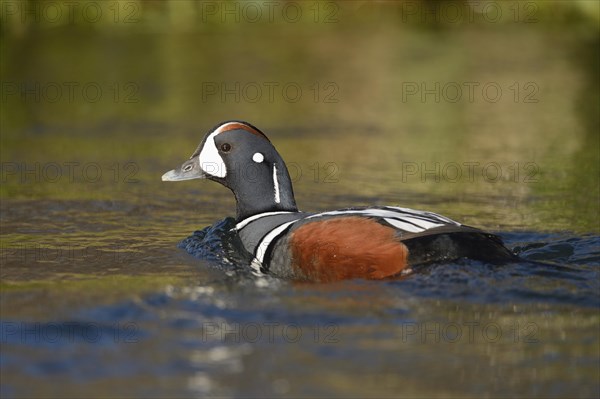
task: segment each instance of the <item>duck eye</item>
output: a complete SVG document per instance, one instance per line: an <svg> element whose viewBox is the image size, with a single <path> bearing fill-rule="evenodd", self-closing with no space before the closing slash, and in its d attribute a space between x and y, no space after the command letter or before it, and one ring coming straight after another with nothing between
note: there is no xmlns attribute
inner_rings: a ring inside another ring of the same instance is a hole
<svg viewBox="0 0 600 399"><path fill-rule="evenodd" d="M230 151L231 149L231 145L228 143L222 143L220 147L221 151L226 153Z"/></svg>
<svg viewBox="0 0 600 399"><path fill-rule="evenodd" d="M186 165L183 169L184 172L188 172L189 171L193 168L193 164L188 164L190 165Z"/></svg>

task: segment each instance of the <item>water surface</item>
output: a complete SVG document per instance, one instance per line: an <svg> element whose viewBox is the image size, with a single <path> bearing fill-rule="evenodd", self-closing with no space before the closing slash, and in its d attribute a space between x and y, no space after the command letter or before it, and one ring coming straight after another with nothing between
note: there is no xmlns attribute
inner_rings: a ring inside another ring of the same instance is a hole
<svg viewBox="0 0 600 399"><path fill-rule="evenodd" d="M394 8L363 7L357 2L340 3L337 22L220 23L203 20L194 2L173 2L168 6L144 4L137 24L2 25L0 69L2 74L0 215L1 221L1 392L3 397L257 397L283 396L304 397L597 397L599 393L599 284L598 24L580 9L540 8L537 22L417 23ZM429 210L496 233L525 259L546 262L546 266L523 262L500 267L467 261L429 266L402 280L314 284L250 277L217 260L193 258L175 245L190 234L234 214L233 195L213 182L162 183L159 176L188 158L211 125L232 118L245 119L263 129L288 163L300 209L316 211L363 205L394 205ZM64 89L70 84L99 86L104 94L95 102L76 89L72 100L64 90L55 102L49 91L56 84ZM301 97L287 97L278 89L271 99L265 90L269 85L301 87ZM471 101L466 90L456 102L452 90L476 87ZM500 99L480 90L501 87ZM252 96L257 85L264 90L259 98ZM223 83L235 94L222 94Z"/></svg>

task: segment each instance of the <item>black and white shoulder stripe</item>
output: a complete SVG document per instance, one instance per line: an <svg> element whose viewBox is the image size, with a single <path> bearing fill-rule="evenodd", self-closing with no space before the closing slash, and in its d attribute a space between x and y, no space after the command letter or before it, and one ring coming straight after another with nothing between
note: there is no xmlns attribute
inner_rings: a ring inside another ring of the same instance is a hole
<svg viewBox="0 0 600 399"><path fill-rule="evenodd" d="M432 234L438 229L442 231L469 229L457 222L444 216L430 212L398 207L385 206L385 207L354 208L310 214L298 212L268 212L254 215L239 222L234 229L238 231L247 250L253 254L255 258L251 266L258 272L267 270L269 266L264 264L267 257L275 242L296 226L309 222L345 216L359 216L373 218L396 229L400 239Z"/></svg>
<svg viewBox="0 0 600 399"><path fill-rule="evenodd" d="M455 226L460 226L460 223L443 216L430 212L414 210L408 208L394 207L386 206L386 207L360 208L353 208L344 210L324 212L310 216L306 219L327 216L357 215L382 219L392 226L400 230L411 233L421 233L427 230L448 225Z"/></svg>

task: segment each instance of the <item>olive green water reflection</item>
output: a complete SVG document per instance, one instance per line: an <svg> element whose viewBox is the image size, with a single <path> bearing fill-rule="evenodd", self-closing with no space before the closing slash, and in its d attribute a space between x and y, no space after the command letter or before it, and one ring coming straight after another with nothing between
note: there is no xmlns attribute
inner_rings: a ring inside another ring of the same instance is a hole
<svg viewBox="0 0 600 399"><path fill-rule="evenodd" d="M160 396L212 395L397 396L399 392L414 396L597 396L598 319L595 308L536 303L514 304L510 296L492 304L417 297L400 286L355 282L318 287L279 282L266 289L242 282L222 281L223 275L174 247L191 232L235 212L233 198L227 190L211 182L161 183L160 176L189 156L209 128L225 119L245 119L264 130L288 163L300 209L311 211L371 204L390 204L435 211L469 224L503 233L531 231L540 242L544 233L593 235L599 233L599 46L597 2L503 2L503 18L493 24L477 13L472 21L452 22L446 17L420 24L421 14L408 13L404 5L441 7L446 2L297 2L304 14L296 24L276 16L274 22L221 21L221 15L203 15L203 6L224 2L104 2L101 22L89 23L78 13L73 20L20 22L20 5L42 3L1 1L0 71L2 84L0 119L1 308L3 320L41 322L79 320L110 323L135 321L143 333L140 345L112 346L113 352L91 346L72 347L74 355L58 372L46 363L59 357L53 349L10 344L2 374L4 394L18 396L53 394L64 397L85 395ZM341 344L249 345L199 339L202 323L261 322L267 320L310 328L338 322ZM514 341L511 334L494 341L429 344L402 341L404 324L476 322L494 322L506 330L531 323L539 327L538 342ZM98 374L81 372L89 362L99 366Z"/></svg>

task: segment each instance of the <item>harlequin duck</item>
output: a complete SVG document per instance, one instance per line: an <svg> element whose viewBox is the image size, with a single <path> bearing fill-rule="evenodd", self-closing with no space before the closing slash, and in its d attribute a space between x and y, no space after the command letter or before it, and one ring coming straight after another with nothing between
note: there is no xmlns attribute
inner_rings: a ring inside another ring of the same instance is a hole
<svg viewBox="0 0 600 399"><path fill-rule="evenodd" d="M383 279L405 274L416 266L433 262L450 261L464 257L494 263L503 263L516 257L505 247L498 236L467 226L435 213L391 206L353 208L317 213L300 212L296 205L291 180L284 161L264 133L250 123L235 120L221 123L210 131L189 159L178 168L162 175L162 181L176 181L192 179L209 179L225 185L233 192L237 203L236 225L233 229L253 259L250 265L258 274L266 273L281 277L318 281L331 281L354 278Z"/></svg>

